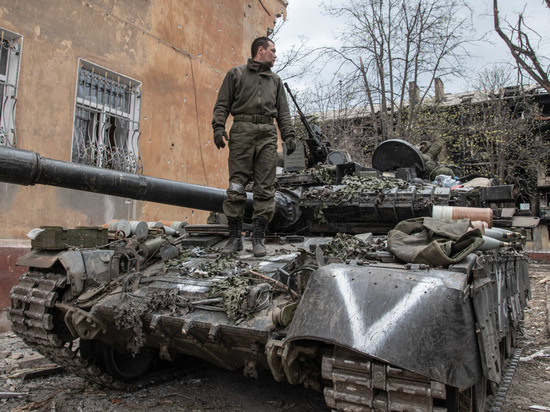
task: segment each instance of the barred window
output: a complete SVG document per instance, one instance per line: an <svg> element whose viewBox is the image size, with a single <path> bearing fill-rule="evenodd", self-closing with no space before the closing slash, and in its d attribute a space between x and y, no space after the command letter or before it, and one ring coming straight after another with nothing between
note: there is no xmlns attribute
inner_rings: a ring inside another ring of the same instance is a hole
<svg viewBox="0 0 550 412"><path fill-rule="evenodd" d="M128 172L133 173L142 173L143 168L139 147L139 135L140 91L141 83L80 59L77 87L72 144L72 162Z"/></svg>
<svg viewBox="0 0 550 412"><path fill-rule="evenodd" d="M0 42L0 145L14 147L16 147L15 111L17 99L17 91L19 70L22 41L22 36L0 28L1 33Z"/></svg>

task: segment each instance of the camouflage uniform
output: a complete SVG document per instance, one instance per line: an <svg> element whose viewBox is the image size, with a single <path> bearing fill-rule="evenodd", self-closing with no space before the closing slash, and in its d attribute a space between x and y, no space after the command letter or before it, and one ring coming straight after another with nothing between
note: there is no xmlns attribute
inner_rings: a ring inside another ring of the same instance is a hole
<svg viewBox="0 0 550 412"><path fill-rule="evenodd" d="M276 120L283 140L294 138L294 130L292 126L288 104L282 81L268 66L262 63L249 59L246 65L236 66L229 70L222 84L214 110L212 123L214 130L225 127L226 120L229 114L233 115L234 121L229 137L229 185L223 209L227 217L242 220L244 213L246 194L244 189L251 177L254 179L254 209L253 220L263 218L268 221L272 218L274 210L274 185L277 155L277 131L272 119Z"/></svg>

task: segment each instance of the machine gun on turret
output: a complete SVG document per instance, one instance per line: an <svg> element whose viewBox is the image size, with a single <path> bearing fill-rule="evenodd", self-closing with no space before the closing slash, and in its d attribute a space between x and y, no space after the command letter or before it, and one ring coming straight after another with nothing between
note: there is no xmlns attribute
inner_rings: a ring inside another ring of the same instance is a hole
<svg viewBox="0 0 550 412"><path fill-rule="evenodd" d="M283 83L286 89L295 106L301 121L306 131L306 137L304 140L307 146L308 151L307 158L307 167L312 167L316 165L325 163L331 148L330 142L326 140L322 133L320 128L316 125L311 125L299 106L287 83Z"/></svg>

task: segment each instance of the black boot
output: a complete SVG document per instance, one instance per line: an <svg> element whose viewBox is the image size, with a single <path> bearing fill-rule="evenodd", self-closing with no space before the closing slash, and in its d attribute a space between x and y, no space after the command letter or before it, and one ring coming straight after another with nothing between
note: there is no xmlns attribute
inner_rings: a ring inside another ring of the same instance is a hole
<svg viewBox="0 0 550 412"><path fill-rule="evenodd" d="M242 221L234 218L228 218L228 224L230 236L225 246L222 251L222 255L228 255L235 252L241 251L243 249L242 236Z"/></svg>
<svg viewBox="0 0 550 412"><path fill-rule="evenodd" d="M253 246L253 253L255 257L261 257L266 256L267 250L264 244L265 235L268 221L264 218L259 218L253 221L254 225L252 240Z"/></svg>

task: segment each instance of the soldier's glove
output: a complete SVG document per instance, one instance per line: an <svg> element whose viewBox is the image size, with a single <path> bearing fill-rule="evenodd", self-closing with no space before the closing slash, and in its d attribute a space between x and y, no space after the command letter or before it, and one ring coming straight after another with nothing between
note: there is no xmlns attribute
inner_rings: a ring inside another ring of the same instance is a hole
<svg viewBox="0 0 550 412"><path fill-rule="evenodd" d="M225 144L224 139L224 137L226 141L230 141L229 140L227 133L224 128L219 127L214 130L214 142L216 146L218 149L225 148Z"/></svg>
<svg viewBox="0 0 550 412"><path fill-rule="evenodd" d="M296 150L296 143L294 138L289 138L285 141L286 147L286 155L289 156Z"/></svg>

